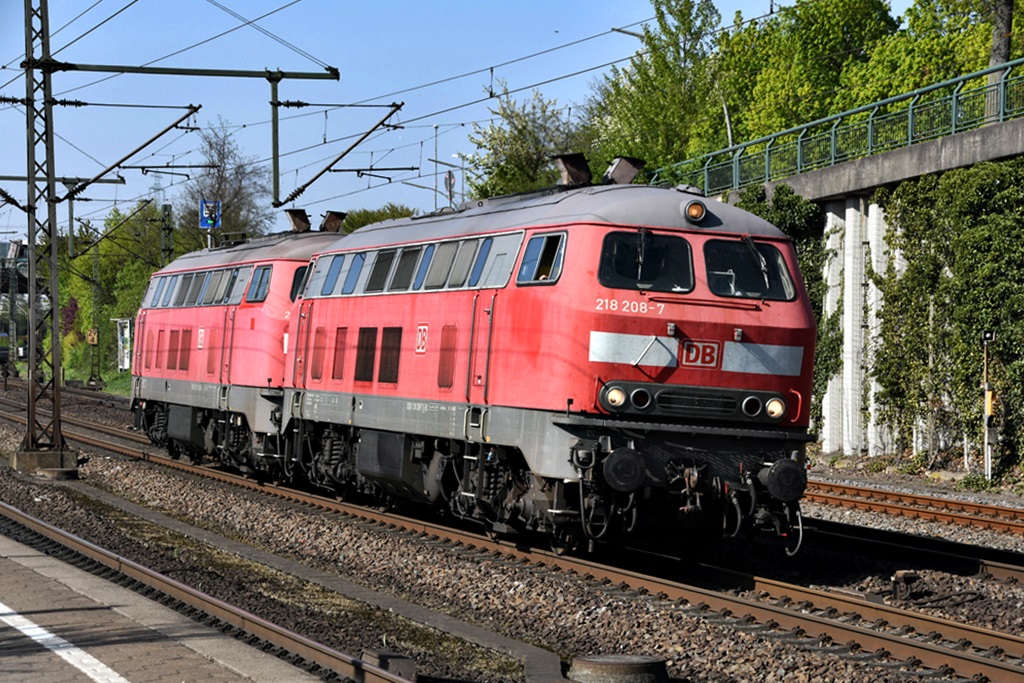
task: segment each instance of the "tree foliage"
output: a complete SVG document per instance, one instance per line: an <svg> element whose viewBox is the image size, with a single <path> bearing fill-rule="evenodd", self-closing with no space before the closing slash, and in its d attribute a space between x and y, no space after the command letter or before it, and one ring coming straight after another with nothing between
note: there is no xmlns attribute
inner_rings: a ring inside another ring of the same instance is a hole
<svg viewBox="0 0 1024 683"><path fill-rule="evenodd" d="M550 187L556 184L559 176L551 158L556 155L572 151L579 134L555 100L546 100L535 90L529 100L520 103L511 97L503 83L502 90L497 97L497 107L490 112L497 118L486 126L474 124L469 139L479 151L462 157L471 176L469 182L471 195L483 198Z"/></svg>
<svg viewBox="0 0 1024 683"><path fill-rule="evenodd" d="M344 233L350 233L366 225L390 219L404 218L416 215L416 211L409 207L389 202L379 209L360 209L349 212L343 224Z"/></svg>
<svg viewBox="0 0 1024 683"><path fill-rule="evenodd" d="M127 213L116 209L108 215L101 228L88 225L77 228L70 244L65 240L61 249L60 288L63 327L61 336L63 364L69 378L84 379L89 377L94 366L94 353L98 362L96 366L101 374L112 373L116 367L116 326L112 318L133 318L140 305L152 272L160 267L162 221L158 207L150 203L140 203ZM87 332L93 328L97 329L99 344L95 347L87 344Z"/></svg>
<svg viewBox="0 0 1024 683"><path fill-rule="evenodd" d="M1014 457L1021 449L1024 389L1024 295L1017 284L1024 278L1024 160L983 164L903 183L886 201L891 228L887 239L893 250L898 250L903 268L892 267L875 278L886 300L880 315L881 337L872 374L880 386L878 397L884 421L896 427L904 443L908 443L914 425L930 415L940 415L957 433L980 434L983 362L982 332L996 331L996 341L990 345L989 380L999 388L1006 448Z"/></svg>
<svg viewBox="0 0 1024 683"><path fill-rule="evenodd" d="M630 156L643 159L653 166L663 166L699 152L700 145L693 132L708 119L721 119L720 95L714 86L712 54L714 33L720 18L711 0L654 0L655 26L645 26L642 39L643 47L625 68L614 68L596 87L596 92L587 105L587 135L592 141L594 157L608 161L616 156Z"/></svg>
<svg viewBox="0 0 1024 683"><path fill-rule="evenodd" d="M271 177L266 166L256 163L254 158L245 156L230 132L225 122L221 121L218 125L202 129L200 151L204 164L213 167L204 170L189 181L175 203L176 226L175 253L184 253L206 247L207 231L200 229L199 207L201 201L221 203L221 228L212 231L213 240L216 244L223 235L245 235L250 236L264 234L274 221L270 206Z"/></svg>

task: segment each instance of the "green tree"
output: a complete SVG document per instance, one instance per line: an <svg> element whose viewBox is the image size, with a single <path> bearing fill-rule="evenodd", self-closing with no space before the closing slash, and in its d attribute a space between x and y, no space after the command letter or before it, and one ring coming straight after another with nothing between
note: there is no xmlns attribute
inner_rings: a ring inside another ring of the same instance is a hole
<svg viewBox="0 0 1024 683"><path fill-rule="evenodd" d="M1004 466L1015 460L1022 446L1024 406L1024 332L1024 297L1017 283L1024 279L1024 161L982 164L904 183L888 197L883 196L891 229L886 239L904 267L892 266L886 273L875 276L886 302L880 316L881 336L872 373L880 388L877 396L885 422L895 427L906 444L915 425L934 415L960 433L980 438L982 357L981 332L996 331L998 340L990 346L989 378L1000 393L1004 434L1003 446L1011 457L1003 461Z"/></svg>
<svg viewBox="0 0 1024 683"><path fill-rule="evenodd" d="M664 166L700 152L694 132L699 126L725 128L722 116L721 97L715 86L711 59L714 32L719 22L719 15L711 0L654 0L655 26L644 25L643 48L624 69L614 68L597 86L586 107L587 135L592 142L592 156L606 161L621 155L643 158L651 168Z"/></svg>
<svg viewBox="0 0 1024 683"><path fill-rule="evenodd" d="M840 79L841 87L835 100L836 111L843 111L957 77L987 67L992 32L980 0L918 0L904 15L906 27L877 41L869 52L867 60L859 60L846 65Z"/></svg>
<svg viewBox="0 0 1024 683"><path fill-rule="evenodd" d="M101 229L87 224L77 228L69 251L66 239L61 244L60 290L62 314L61 338L64 370L70 379L87 379L92 372L95 358L100 374L109 379L116 371L116 330L111 318L134 318L148 284L151 273L159 268L161 229L159 209L151 203L141 202L126 214L117 209L108 214ZM87 343L87 332L93 328L97 329L99 344L95 347Z"/></svg>
<svg viewBox="0 0 1024 683"><path fill-rule="evenodd" d="M268 168L243 154L224 121L220 121L218 125L204 128L201 133L200 152L206 164L212 167L201 172L188 182L174 203L176 219L175 244L176 253L185 253L206 247L207 231L200 229L199 207L201 201L221 203L221 227L211 232L215 244L224 236L250 236L264 234L273 223L273 214L270 208L271 179Z"/></svg>
<svg viewBox="0 0 1024 683"><path fill-rule="evenodd" d="M345 219L342 228L345 233L350 233L366 225L390 219L395 219L415 216L417 211L407 206L389 203L378 209L360 209L349 212Z"/></svg>
<svg viewBox="0 0 1024 683"><path fill-rule="evenodd" d="M497 107L490 112L498 118L485 126L474 124L469 139L479 151L462 157L472 178L469 182L471 194L478 198L484 198L539 189L555 185L559 176L551 158L557 154L581 151L573 146L581 138L555 100L546 100L535 90L529 100L518 104L510 95L502 83L502 91L497 97Z"/></svg>
<svg viewBox="0 0 1024 683"><path fill-rule="evenodd" d="M749 137L760 137L841 111L841 76L852 65L865 60L877 43L898 28L885 0L799 0L796 4L782 9L775 17L764 23L756 57L762 62L749 101L757 103L743 112L744 128Z"/></svg>

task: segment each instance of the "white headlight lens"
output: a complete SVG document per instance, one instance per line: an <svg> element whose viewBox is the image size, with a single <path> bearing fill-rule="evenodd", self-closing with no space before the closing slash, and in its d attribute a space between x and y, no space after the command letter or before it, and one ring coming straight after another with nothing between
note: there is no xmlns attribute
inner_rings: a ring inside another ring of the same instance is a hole
<svg viewBox="0 0 1024 683"><path fill-rule="evenodd" d="M625 391L617 387L607 391L606 396L606 402L611 406L617 408L623 406L628 398Z"/></svg>
<svg viewBox="0 0 1024 683"><path fill-rule="evenodd" d="M770 418L775 419L781 418L786 413L786 406L784 401L779 398L771 398L766 404L766 413Z"/></svg>

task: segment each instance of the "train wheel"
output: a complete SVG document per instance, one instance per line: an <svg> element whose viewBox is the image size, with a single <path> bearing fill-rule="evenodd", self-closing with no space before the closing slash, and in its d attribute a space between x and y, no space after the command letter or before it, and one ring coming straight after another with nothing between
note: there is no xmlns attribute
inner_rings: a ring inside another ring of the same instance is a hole
<svg viewBox="0 0 1024 683"><path fill-rule="evenodd" d="M578 545L577 535L571 525L567 524L556 524L549 534L549 541L552 551L559 556L565 555L575 550Z"/></svg>

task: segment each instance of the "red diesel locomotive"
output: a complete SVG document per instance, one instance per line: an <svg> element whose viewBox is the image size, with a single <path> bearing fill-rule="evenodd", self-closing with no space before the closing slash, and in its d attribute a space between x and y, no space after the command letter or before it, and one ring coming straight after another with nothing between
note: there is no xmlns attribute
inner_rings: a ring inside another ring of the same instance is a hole
<svg viewBox="0 0 1024 683"><path fill-rule="evenodd" d="M137 321L133 399L137 422L156 442L195 457L209 456L277 478L302 478L340 493L363 492L423 503L504 533L527 530L547 532L557 548L637 536L688 540L687 530L733 534L758 527L786 534L797 524L804 486L815 328L791 241L761 218L693 193L693 189L620 184L606 180L605 185L563 185L551 190L475 202L461 209L366 226L346 236L317 233L283 235L185 256L156 274Z"/></svg>

